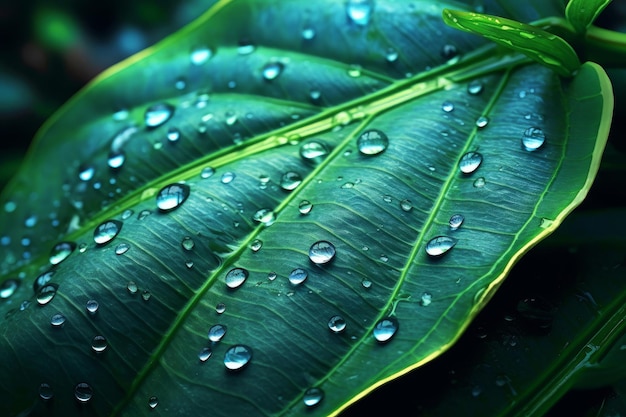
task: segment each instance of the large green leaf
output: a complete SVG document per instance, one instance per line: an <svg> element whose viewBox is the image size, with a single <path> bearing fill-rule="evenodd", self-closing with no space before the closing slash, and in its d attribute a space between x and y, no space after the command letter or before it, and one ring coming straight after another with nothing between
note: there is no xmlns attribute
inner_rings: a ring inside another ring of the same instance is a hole
<svg viewBox="0 0 626 417"><path fill-rule="evenodd" d="M364 2L222 2L183 31L104 74L59 111L43 129L19 174L3 194L2 243L3 303L1 385L3 414L39 414L140 415L150 411L149 398L159 397L154 413L165 415L300 415L307 407L302 400L310 387L326 394L312 411L322 415L336 412L375 387L431 360L452 345L496 290L513 264L534 244L554 230L587 193L604 147L612 108L610 84L598 65L585 63L573 79L566 80L518 55L505 55L484 40L446 27L441 18L442 7L463 7L459 4ZM237 373L226 369L223 358L237 344L252 352L251 362ZM325 264L309 252L319 242L331 242L337 254ZM400 327L385 343L373 338L381 323ZM92 400L78 404L73 391L82 382L93 389ZM181 206L158 209L156 200L166 188ZM207 341L207 331L218 323L228 330L220 342ZM120 231L111 243L93 239L95 230ZM59 242L74 250L66 259L48 253ZM109 347L98 354L90 347L95 336L105 336ZM535 18L553 9L541 6L511 18ZM299 267L308 272L305 282L296 285L287 278ZM329 318L339 315L346 328L336 334L329 329ZM40 384L48 384L55 394L52 402L39 399ZM450 218L458 213L466 219L458 229L450 228ZM66 320L62 326L51 326L51 318L60 312ZM89 299L100 303L95 315L85 310ZM226 276L248 277L236 289ZM208 347L213 355L204 363L197 354Z"/></svg>

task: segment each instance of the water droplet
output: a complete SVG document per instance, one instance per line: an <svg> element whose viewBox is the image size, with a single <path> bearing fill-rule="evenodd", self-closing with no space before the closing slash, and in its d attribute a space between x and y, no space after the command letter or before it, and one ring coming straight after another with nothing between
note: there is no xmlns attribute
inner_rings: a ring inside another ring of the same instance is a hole
<svg viewBox="0 0 626 417"><path fill-rule="evenodd" d="M299 204L298 209L300 213L300 214L305 215L309 214L313 208L313 204L310 201L306 200L302 200Z"/></svg>
<svg viewBox="0 0 626 417"><path fill-rule="evenodd" d="M461 157L459 164L459 168L463 174L470 174L474 172L478 169L481 164L483 160L482 154L475 152L468 152Z"/></svg>
<svg viewBox="0 0 626 417"><path fill-rule="evenodd" d="M307 162L316 165L323 161L330 151L326 144L320 141L313 140L303 143L300 147L300 156Z"/></svg>
<svg viewBox="0 0 626 417"><path fill-rule="evenodd" d="M188 260L185 261L185 266L189 269L191 269L193 267L194 263L193 261L188 259Z"/></svg>
<svg viewBox="0 0 626 417"><path fill-rule="evenodd" d="M145 209L140 212L139 212L137 217L140 221L145 219L147 217L153 213L150 210L146 209Z"/></svg>
<svg viewBox="0 0 626 417"><path fill-rule="evenodd" d="M455 214L451 216L449 220L449 224L450 230L456 230L461 227L465 219L463 215L461 214Z"/></svg>
<svg viewBox="0 0 626 417"><path fill-rule="evenodd" d="M6 299L12 296L20 285L20 281L16 279L10 278L4 281L0 286L0 299Z"/></svg>
<svg viewBox="0 0 626 417"><path fill-rule="evenodd" d="M342 184L340 188L345 189L350 189L354 188L355 184L352 182L347 182L343 184Z"/></svg>
<svg viewBox="0 0 626 417"><path fill-rule="evenodd" d="M64 315L60 313L56 313L51 317L50 322L51 326L54 327L60 327L65 323L66 319Z"/></svg>
<svg viewBox="0 0 626 417"><path fill-rule="evenodd" d="M299 285L303 283L307 278L308 277L308 273L305 269L299 268L295 268L297 269L292 270L288 278L289 278L290 283L294 285Z"/></svg>
<svg viewBox="0 0 626 417"><path fill-rule="evenodd" d="M314 38L316 34L314 29L310 27L306 26L308 27L303 28L301 34L302 38L305 40L311 40Z"/></svg>
<svg viewBox="0 0 626 417"><path fill-rule="evenodd" d="M144 120L147 127L152 129L162 125L166 122L172 117L174 113L175 107L167 103L158 103L160 104L153 105L147 108L144 116Z"/></svg>
<svg viewBox="0 0 626 417"><path fill-rule="evenodd" d="M473 186L476 188L483 188L486 183L484 177L479 177L474 181Z"/></svg>
<svg viewBox="0 0 626 417"><path fill-rule="evenodd" d="M267 227L271 226L275 222L276 218L274 212L270 209L264 208L256 211L252 218L253 221L260 223Z"/></svg>
<svg viewBox="0 0 626 417"><path fill-rule="evenodd" d="M201 65L205 63L212 57L213 53L209 47L205 46L198 46L192 50L190 57L191 63L195 65Z"/></svg>
<svg viewBox="0 0 626 417"><path fill-rule="evenodd" d="M87 301L86 305L86 309L88 313L93 315L94 314L98 311L99 305L99 303L95 300L91 299Z"/></svg>
<svg viewBox="0 0 626 417"><path fill-rule="evenodd" d="M36 298L39 305L45 305L49 303L53 299L56 294L58 289L58 285L50 283L41 287L37 294Z"/></svg>
<svg viewBox="0 0 626 417"><path fill-rule="evenodd" d="M280 62L270 62L265 65L262 70L262 75L265 80L270 81L276 79L282 72L284 68L284 64Z"/></svg>
<svg viewBox="0 0 626 417"><path fill-rule="evenodd" d="M82 403L85 403L91 400L93 396L93 390L89 384L85 383L80 383L75 386L74 395L77 400Z"/></svg>
<svg viewBox="0 0 626 417"><path fill-rule="evenodd" d="M99 246L105 245L114 239L120 232L122 228L123 224L121 221L115 220L107 220L95 228L94 233L94 242Z"/></svg>
<svg viewBox="0 0 626 417"><path fill-rule="evenodd" d="M469 94L473 95L477 95L481 94L484 88L483 84L481 81L477 80L472 80L468 85L467 90Z"/></svg>
<svg viewBox="0 0 626 417"><path fill-rule="evenodd" d="M126 209L121 215L121 219L124 220L126 220L131 217L134 213L135 212L131 209Z"/></svg>
<svg viewBox="0 0 626 417"><path fill-rule="evenodd" d="M250 54L254 52L256 48L254 44L249 40L243 40L239 41L237 50L239 55L246 55Z"/></svg>
<svg viewBox="0 0 626 417"><path fill-rule="evenodd" d="M249 273L246 269L242 268L232 268L226 275L225 280L226 284L229 288L234 289L240 287L245 281L248 277Z"/></svg>
<svg viewBox="0 0 626 417"><path fill-rule="evenodd" d="M190 187L186 184L173 183L164 187L157 193L156 200L158 209L162 212L168 212L178 208L184 203L189 196L190 192Z"/></svg>
<svg viewBox="0 0 626 417"><path fill-rule="evenodd" d="M220 324L216 324L211 327L208 332L208 338L210 341L215 343L220 342L226 333L227 329L226 326Z"/></svg>
<svg viewBox="0 0 626 417"><path fill-rule="evenodd" d="M282 189L286 191L290 191L294 190L297 186L301 184L303 178L297 172L290 171L283 174L280 181L280 185Z"/></svg>
<svg viewBox="0 0 626 417"><path fill-rule="evenodd" d="M92 340L91 346L94 352L99 353L103 352L107 349L108 345L106 338L100 335L96 335Z"/></svg>
<svg viewBox="0 0 626 417"><path fill-rule="evenodd" d="M427 306L431 304L432 302L432 294L428 293L429 292L424 292L421 296L420 300L420 304L423 306Z"/></svg>
<svg viewBox="0 0 626 417"><path fill-rule="evenodd" d="M445 236L438 236L431 239L426 245L426 252L429 256L434 257L438 257L442 256L453 248L456 244L458 240Z"/></svg>
<svg viewBox="0 0 626 417"><path fill-rule="evenodd" d="M25 219L24 224L25 227L30 228L34 227L37 223L38 217L35 215L30 215Z"/></svg>
<svg viewBox="0 0 626 417"><path fill-rule="evenodd" d="M35 280L33 284L33 289L36 294L40 289L42 287L50 281L52 277L55 273L55 271L48 271L39 275Z"/></svg>
<svg viewBox="0 0 626 417"><path fill-rule="evenodd" d="M166 136L168 141L172 143L176 142L180 139L181 135L180 130L174 127L170 127L172 128L169 128Z"/></svg>
<svg viewBox="0 0 626 417"><path fill-rule="evenodd" d="M388 48L386 54L385 53L385 58L387 62L392 63L397 61L399 56L397 51L393 48Z"/></svg>
<svg viewBox="0 0 626 417"><path fill-rule="evenodd" d="M277 274L274 272L269 272L268 275L268 280L273 281L277 278Z"/></svg>
<svg viewBox="0 0 626 417"><path fill-rule="evenodd" d="M443 46L441 51L441 55L444 59L449 60L456 57L458 55L458 51L456 47L455 46L450 44L447 44Z"/></svg>
<svg viewBox="0 0 626 417"><path fill-rule="evenodd" d="M483 128L487 126L489 122L489 119L485 116L480 116L476 121L475 123L477 127L482 129Z"/></svg>
<svg viewBox="0 0 626 417"><path fill-rule="evenodd" d="M370 20L373 9L373 0L348 0L346 4L346 12L349 20L355 24L360 26L364 26L368 24Z"/></svg>
<svg viewBox="0 0 626 417"><path fill-rule="evenodd" d="M228 349L225 353L224 358L224 364L227 369L231 371L236 371L240 370L246 366L250 361L252 357L252 350L248 346L242 345L234 345Z"/></svg>
<svg viewBox="0 0 626 417"><path fill-rule="evenodd" d="M381 254L379 258L382 262L387 263L389 259L389 257L387 255L383 254Z"/></svg>
<svg viewBox="0 0 626 417"><path fill-rule="evenodd" d="M42 400L47 401L51 400L54 396L54 393L52 388L49 384L45 383L41 383L38 390L39 396Z"/></svg>
<svg viewBox="0 0 626 417"><path fill-rule="evenodd" d="M108 156L107 163L110 168L114 169L118 169L122 167L125 161L125 156L124 152L120 150L121 151L111 151Z"/></svg>
<svg viewBox="0 0 626 417"><path fill-rule="evenodd" d="M205 362L212 356L212 352L211 348L207 347L203 347L198 354L198 357L201 362Z"/></svg>
<svg viewBox="0 0 626 417"><path fill-rule="evenodd" d="M250 248L253 252L257 252L262 248L263 242L259 239L255 239L255 240L251 242L249 246Z"/></svg>
<svg viewBox="0 0 626 417"><path fill-rule="evenodd" d="M367 289L371 288L372 284L371 280L370 280L366 278L361 281L361 286L362 284L363 288Z"/></svg>
<svg viewBox="0 0 626 417"><path fill-rule="evenodd" d="M232 182L235 178L235 174L232 172L227 172L223 174L221 178L221 182L224 184L228 184Z"/></svg>
<svg viewBox="0 0 626 417"><path fill-rule="evenodd" d="M348 76L353 77L351 78L356 78L361 76L361 71L362 69L360 65L355 64L351 64L348 68ZM341 124L347 124L351 120L351 116L346 112L342 112L335 116L337 122Z"/></svg>
<svg viewBox="0 0 626 417"><path fill-rule="evenodd" d="M127 289L130 294L136 294L138 290L138 288L137 284L133 281L129 281L127 284Z"/></svg>
<svg viewBox="0 0 626 417"><path fill-rule="evenodd" d="M408 212L412 211L413 207L413 205L411 201L407 199L405 199L400 202L400 207L403 211Z"/></svg>
<svg viewBox="0 0 626 417"><path fill-rule="evenodd" d="M381 343L385 343L389 341L395 335L398 330L399 325L397 320L393 317L386 317L377 322L373 330L373 335L377 342Z"/></svg>
<svg viewBox="0 0 626 417"><path fill-rule="evenodd" d="M331 243L324 240L315 242L310 248L309 251L309 257L311 261L317 265L327 264L333 260L335 256L336 252L335 246Z"/></svg>
<svg viewBox="0 0 626 417"><path fill-rule="evenodd" d="M322 401L324 397L324 392L319 388L314 387L306 390L304 394L303 399L304 404L308 407L314 407L318 405Z"/></svg>
<svg viewBox="0 0 626 417"><path fill-rule="evenodd" d="M442 103L442 110L445 112L452 112L454 109L454 105L452 102L446 101Z"/></svg>
<svg viewBox="0 0 626 417"><path fill-rule="evenodd" d="M115 249L116 256L117 255L121 255L125 253L130 249L130 245L127 243L120 243Z"/></svg>
<svg viewBox="0 0 626 417"><path fill-rule="evenodd" d="M357 146L361 154L366 155L376 155L381 153L386 150L389 143L387 135L381 131L376 129L372 129L366 131L361 134L357 140Z"/></svg>
<svg viewBox="0 0 626 417"><path fill-rule="evenodd" d="M148 404L151 409L153 409L157 407L158 405L158 398L155 396L151 396L148 400Z"/></svg>
<svg viewBox="0 0 626 417"><path fill-rule="evenodd" d="M530 152L535 151L541 147L542 147L545 142L545 136L541 128L532 127L525 130L522 137L522 145L523 149Z"/></svg>
<svg viewBox="0 0 626 417"><path fill-rule="evenodd" d="M215 309L217 314L222 314L224 313L226 309L226 305L223 303L221 302L216 305L216 309Z"/></svg>
<svg viewBox="0 0 626 417"><path fill-rule="evenodd" d="M79 179L83 181L89 181L93 178L95 173L95 169L93 166L89 165L84 165L80 167L79 168Z"/></svg>
<svg viewBox="0 0 626 417"><path fill-rule="evenodd" d="M206 179L212 176L215 172L215 170L211 167L204 167L202 170L200 175L202 179Z"/></svg>
<svg viewBox="0 0 626 417"><path fill-rule="evenodd" d="M183 90L186 88L187 84L187 82L185 78L184 77L180 77L176 79L175 84L175 88L178 90Z"/></svg>
<svg viewBox="0 0 626 417"><path fill-rule="evenodd" d="M344 318L339 315L335 315L330 318L328 322L328 326L331 331L335 333L339 333L345 330L346 326L346 322Z"/></svg>
<svg viewBox="0 0 626 417"><path fill-rule="evenodd" d="M19 309L20 311L24 311L25 310L30 306L31 302L29 300L25 300L20 304Z"/></svg>

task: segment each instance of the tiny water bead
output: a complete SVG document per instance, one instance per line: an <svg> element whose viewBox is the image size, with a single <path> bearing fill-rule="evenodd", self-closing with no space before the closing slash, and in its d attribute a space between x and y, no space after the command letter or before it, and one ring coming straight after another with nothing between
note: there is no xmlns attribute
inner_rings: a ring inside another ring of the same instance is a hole
<svg viewBox="0 0 626 417"><path fill-rule="evenodd" d="M262 75L265 80L270 81L275 79L281 74L284 69L284 64L280 62L270 62L265 65L262 70Z"/></svg>
<svg viewBox="0 0 626 417"><path fill-rule="evenodd" d="M461 214L455 214L451 216L449 220L449 224L450 230L456 230L460 228L463 223L465 219L463 215Z"/></svg>
<svg viewBox="0 0 626 417"><path fill-rule="evenodd" d="M427 292L423 292L420 298L420 304L423 306L427 306L431 304L432 302L432 294L431 294Z"/></svg>
<svg viewBox="0 0 626 417"><path fill-rule="evenodd" d="M385 343L391 340L398 330L399 324L397 320L393 317L387 317L378 321L375 325L373 331L373 335L377 342L381 343Z"/></svg>
<svg viewBox="0 0 626 417"><path fill-rule="evenodd" d="M315 36L316 35L315 31L312 27L306 26L308 27L303 28L301 32L301 35L304 40L312 40Z"/></svg>
<svg viewBox="0 0 626 417"><path fill-rule="evenodd" d="M144 116L144 121L146 126L151 129L155 128L162 125L166 122L173 116L175 109L173 105L166 103L160 103L151 106L146 109Z"/></svg>
<svg viewBox="0 0 626 417"><path fill-rule="evenodd" d="M40 289L51 280L52 277L55 273L55 271L48 271L39 275L35 280L33 284L33 289L35 293L39 292Z"/></svg>
<svg viewBox="0 0 626 417"><path fill-rule="evenodd" d="M448 101L446 101L442 103L442 109L443 111L448 113L453 111L454 109L455 108L453 103Z"/></svg>
<svg viewBox="0 0 626 417"><path fill-rule="evenodd" d="M283 174L280 181L280 186L283 190L287 191L291 191L298 187L302 183L302 179L301 175L292 171L290 171Z"/></svg>
<svg viewBox="0 0 626 417"><path fill-rule="evenodd" d="M459 163L459 168L463 174L470 174L474 172L478 169L481 164L483 160L482 154L475 152L468 152L462 156Z"/></svg>
<svg viewBox="0 0 626 417"><path fill-rule="evenodd" d="M207 347L203 347L198 354L198 357L201 362L205 362L212 356L212 352L211 348Z"/></svg>
<svg viewBox="0 0 626 417"><path fill-rule="evenodd" d="M41 383L38 390L39 396L43 401L47 401L51 400L54 396L54 393L52 387L47 383Z"/></svg>
<svg viewBox="0 0 626 417"><path fill-rule="evenodd" d="M489 119L485 116L481 116L476 120L475 124L477 127L482 129L483 128L487 126L489 122Z"/></svg>
<svg viewBox="0 0 626 417"><path fill-rule="evenodd" d="M95 228L93 238L95 243L99 246L105 245L114 239L120 232L122 228L123 224L121 221L115 220L107 220Z"/></svg>
<svg viewBox="0 0 626 417"><path fill-rule="evenodd" d="M349 20L355 24L360 26L364 26L368 24L371 18L373 10L373 0L348 0L346 4L346 12Z"/></svg>
<svg viewBox="0 0 626 417"><path fill-rule="evenodd" d="M211 327L208 332L208 340L214 343L220 342L225 335L227 330L226 326L220 324L216 324Z"/></svg>
<svg viewBox="0 0 626 417"><path fill-rule="evenodd" d="M181 242L181 244L182 248L187 251L191 251L195 246L195 243L193 239L189 236L184 236Z"/></svg>
<svg viewBox="0 0 626 417"><path fill-rule="evenodd" d="M479 177L473 182L473 186L476 188L482 188L485 186L486 182L484 177Z"/></svg>
<svg viewBox="0 0 626 417"><path fill-rule="evenodd" d="M455 45L450 44L446 44L442 47L441 51L441 55L444 59L449 60L456 57L459 53L458 50Z"/></svg>
<svg viewBox="0 0 626 417"><path fill-rule="evenodd" d="M126 220L130 218L134 213L135 212L131 209L126 209L121 215L121 219L124 220Z"/></svg>
<svg viewBox="0 0 626 417"><path fill-rule="evenodd" d="M541 128L532 127L525 130L522 137L522 146L524 150L531 152L535 151L544 145L546 137Z"/></svg>
<svg viewBox="0 0 626 417"><path fill-rule="evenodd" d="M253 252L257 252L262 248L263 242L259 239L255 239L250 243L249 247Z"/></svg>
<svg viewBox="0 0 626 417"><path fill-rule="evenodd" d="M145 289L144 291L143 289L141 296L143 301L147 301L151 298L151 294L149 290Z"/></svg>
<svg viewBox="0 0 626 417"><path fill-rule="evenodd" d="M148 400L148 406L152 409L156 408L158 405L158 398L155 396L151 396Z"/></svg>
<svg viewBox="0 0 626 417"><path fill-rule="evenodd" d="M200 176L202 179L206 179L212 176L215 172L214 168L210 167L204 167L201 172Z"/></svg>
<svg viewBox="0 0 626 417"><path fill-rule="evenodd" d="M250 361L252 357L252 350L248 346L239 344L231 347L225 352L224 359L224 364L227 369L231 371L237 371L243 369Z"/></svg>
<svg viewBox="0 0 626 417"><path fill-rule="evenodd" d="M107 341L105 337L100 335L96 335L92 340L91 345L93 351L97 353L101 353L105 351L107 349L108 345Z"/></svg>
<svg viewBox="0 0 626 417"><path fill-rule="evenodd" d="M213 55L213 51L209 47L205 46L198 46L193 48L190 55L190 60L192 64L198 66L203 64L207 62Z"/></svg>
<svg viewBox="0 0 626 417"><path fill-rule="evenodd" d="M305 269L301 268L297 268L293 270L292 270L288 278L291 284L295 285L299 285L303 283L307 278L308 277L308 273Z"/></svg>
<svg viewBox="0 0 626 417"><path fill-rule="evenodd" d="M221 182L224 184L228 184L232 182L235 178L236 177L235 173L231 172L226 172L222 175L221 180Z"/></svg>
<svg viewBox="0 0 626 417"><path fill-rule="evenodd" d="M362 133L357 140L357 147L360 153L364 155L370 156L377 155L383 152L387 149L389 142L387 135L383 132L379 130L375 129L371 129Z"/></svg>
<svg viewBox="0 0 626 417"><path fill-rule="evenodd" d="M330 150L326 144L320 141L313 140L304 143L300 146L299 153L303 160L313 165L316 165L323 161L326 156L330 153Z"/></svg>
<svg viewBox="0 0 626 417"><path fill-rule="evenodd" d="M307 390L304 394L303 399L304 404L308 407L314 407L318 405L322 401L324 397L324 392L320 388L312 387Z"/></svg>
<svg viewBox="0 0 626 417"><path fill-rule="evenodd" d="M49 261L52 265L56 265L60 263L66 259L76 248L76 244L72 242L60 242L55 245L52 249L50 254Z"/></svg>
<svg viewBox="0 0 626 417"><path fill-rule="evenodd" d="M452 249L456 244L458 240L445 236L437 236L428 241L426 245L426 252L429 256L434 257L441 257Z"/></svg>
<svg viewBox="0 0 626 417"><path fill-rule="evenodd" d="M65 323L66 319L64 315L60 313L56 313L51 317L50 322L51 326L54 327L60 327Z"/></svg>
<svg viewBox="0 0 626 417"><path fill-rule="evenodd" d="M141 221L142 220L143 220L147 217L152 214L152 211L147 209L145 209L138 213L137 219Z"/></svg>
<svg viewBox="0 0 626 417"><path fill-rule="evenodd" d="M478 95L482 93L484 88L483 84L481 81L477 80L472 80L468 85L467 90L469 94L474 95Z"/></svg>
<svg viewBox="0 0 626 417"><path fill-rule="evenodd" d="M167 133L166 136L167 140L172 143L176 142L180 139L181 135L180 130L174 127L170 127L172 128L169 128Z"/></svg>
<svg viewBox="0 0 626 417"><path fill-rule="evenodd" d="M79 169L79 179L82 181L89 181L94 177L95 173L95 169L93 166L89 165L82 165Z"/></svg>
<svg viewBox="0 0 626 417"><path fill-rule="evenodd" d="M0 286L0 299L6 299L12 296L18 288L20 284L20 281L16 279L10 278L4 281Z"/></svg>
<svg viewBox="0 0 626 417"><path fill-rule="evenodd" d="M272 272L274 271L268 273L268 280L270 281L274 281L277 277L277 276L276 272Z"/></svg>
<svg viewBox="0 0 626 417"><path fill-rule="evenodd" d="M412 211L413 207L413 205L411 201L407 199L403 199L400 203L400 207L403 211L408 212Z"/></svg>
<svg viewBox="0 0 626 417"><path fill-rule="evenodd" d="M248 270L241 268L233 268L226 274L225 281L228 288L234 289L239 287L245 282L249 275Z"/></svg>
<svg viewBox="0 0 626 417"><path fill-rule="evenodd" d="M331 243L324 240L315 242L310 248L309 251L309 258L314 264L319 265L326 264L332 261L336 255L336 251L335 246Z"/></svg>
<svg viewBox="0 0 626 417"><path fill-rule="evenodd" d="M221 302L217 304L215 310L217 314L223 314L226 310L226 305L223 303Z"/></svg>
<svg viewBox="0 0 626 417"><path fill-rule="evenodd" d="M255 51L256 47L250 40L242 40L238 42L238 46L237 51L239 55L247 55L252 53Z"/></svg>
<svg viewBox="0 0 626 417"><path fill-rule="evenodd" d="M298 209L300 213L300 214L305 215L309 214L313 208L313 204L309 201L307 200L303 200L299 202Z"/></svg>
<svg viewBox="0 0 626 417"><path fill-rule="evenodd" d="M158 193L156 197L157 208L162 212L168 212L176 209L182 205L190 195L190 188L187 184L177 183L173 183L162 188Z"/></svg>
<svg viewBox="0 0 626 417"><path fill-rule="evenodd" d="M137 284L133 281L129 281L127 284L127 289L130 294L135 294L138 292L138 288Z"/></svg>
<svg viewBox="0 0 626 417"><path fill-rule="evenodd" d="M339 315L335 315L330 318L328 322L328 327L331 331L335 333L339 333L345 330L346 326L346 322L344 318L343 317Z"/></svg>
<svg viewBox="0 0 626 417"><path fill-rule="evenodd" d="M117 255L121 255L125 253L130 249L130 245L127 243L120 243L115 249L115 254Z"/></svg>
<svg viewBox="0 0 626 417"><path fill-rule="evenodd" d="M76 385L74 391L74 396L76 400L82 403L85 403L91 400L93 396L93 391L92 387L88 384L83 382Z"/></svg>
<svg viewBox="0 0 626 417"><path fill-rule="evenodd" d="M256 211L252 218L253 221L260 223L267 227L271 226L275 222L276 218L274 212L270 209L264 208Z"/></svg>
<svg viewBox="0 0 626 417"><path fill-rule="evenodd" d="M56 294L58 289L58 284L49 283L41 287L37 294L36 298L39 305L46 305L52 301Z"/></svg>
<svg viewBox="0 0 626 417"><path fill-rule="evenodd" d="M99 308L99 303L95 300L91 299L87 301L86 305L86 309L88 313L92 315L96 313L97 312Z"/></svg>
<svg viewBox="0 0 626 417"><path fill-rule="evenodd" d="M107 163L108 166L114 170L120 169L124 164L126 160L126 157L124 152L120 150L118 151L111 151L108 156Z"/></svg>

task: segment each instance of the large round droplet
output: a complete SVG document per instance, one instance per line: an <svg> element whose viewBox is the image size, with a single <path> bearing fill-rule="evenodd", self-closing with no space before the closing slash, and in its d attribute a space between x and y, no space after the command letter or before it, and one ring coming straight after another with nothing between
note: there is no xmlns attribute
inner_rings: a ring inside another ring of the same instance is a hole
<svg viewBox="0 0 626 417"><path fill-rule="evenodd" d="M191 51L190 60L193 65L201 65L205 63L212 57L213 53L209 47L205 46L198 46Z"/></svg>
<svg viewBox="0 0 626 417"><path fill-rule="evenodd" d="M37 294L36 298L39 305L45 305L51 302L57 292L58 288L57 284L50 283L41 287Z"/></svg>
<svg viewBox="0 0 626 417"><path fill-rule="evenodd" d="M442 256L452 249L456 244L458 240L445 236L438 236L431 239L426 245L426 252L429 256L434 257L438 257Z"/></svg>
<svg viewBox="0 0 626 417"><path fill-rule="evenodd" d="M532 127L525 130L522 137L522 145L523 149L530 152L535 151L541 147L545 142L545 135L541 128Z"/></svg>
<svg viewBox="0 0 626 417"><path fill-rule="evenodd" d="M276 79L282 72L284 68L284 64L280 62L270 62L265 65L262 70L262 74L264 79L270 81Z"/></svg>
<svg viewBox="0 0 626 417"><path fill-rule="evenodd" d="M0 286L0 299L6 299L12 296L20 285L20 281L16 279L10 278L4 281Z"/></svg>
<svg viewBox="0 0 626 417"><path fill-rule="evenodd" d="M314 243L309 250L309 257L312 262L318 265L324 264L328 263L334 259L336 252L334 245L327 241L323 240Z"/></svg>
<svg viewBox="0 0 626 417"><path fill-rule="evenodd" d="M74 395L77 400L82 403L85 403L91 400L93 396L93 390L89 384L85 383L78 383L75 388Z"/></svg>
<svg viewBox="0 0 626 417"><path fill-rule="evenodd" d="M280 181L280 185L282 189L286 191L290 191L294 190L297 186L301 184L303 178L297 172L290 171L283 174Z"/></svg>
<svg viewBox="0 0 626 417"><path fill-rule="evenodd" d="M108 345L107 341L105 337L100 335L96 335L92 340L91 346L94 352L98 353L102 353L103 352L107 349Z"/></svg>
<svg viewBox="0 0 626 417"><path fill-rule="evenodd" d="M76 244L72 242L59 242L52 248L50 256L49 261L52 265L56 265L60 263L66 259L76 248Z"/></svg>
<svg viewBox="0 0 626 417"><path fill-rule="evenodd" d="M295 285L299 285L303 283L307 278L308 277L308 273L305 269L301 268L297 268L293 270L292 270L289 276L289 280L291 284Z"/></svg>
<svg viewBox="0 0 626 417"><path fill-rule="evenodd" d="M232 289L238 288L240 286L245 282L249 275L249 273L246 269L242 268L233 268L226 274L225 281L227 286Z"/></svg>
<svg viewBox="0 0 626 417"><path fill-rule="evenodd" d="M470 174L474 172L478 169L481 164L483 160L482 154L475 152L468 152L461 157L459 164L459 168L463 174Z"/></svg>
<svg viewBox="0 0 626 417"><path fill-rule="evenodd" d="M326 144L320 141L313 140L303 143L300 147L299 153L303 160L313 165L316 165L323 161L325 157L329 154L330 150Z"/></svg>
<svg viewBox="0 0 626 417"><path fill-rule="evenodd" d="M274 223L276 219L274 212L271 209L265 208L256 211L252 218L254 222L260 223L268 227Z"/></svg>
<svg viewBox="0 0 626 417"><path fill-rule="evenodd" d="M346 4L346 11L348 19L355 24L360 26L364 26L368 24L371 18L373 10L373 0L348 0Z"/></svg>
<svg viewBox="0 0 626 417"><path fill-rule="evenodd" d="M456 230L461 227L465 219L463 215L461 214L455 214L450 217L449 222L450 230Z"/></svg>
<svg viewBox="0 0 626 417"><path fill-rule="evenodd" d="M373 331L373 335L377 342L381 343L385 343L389 341L395 335L398 330L399 325L397 320L393 317L387 317L378 321L374 327Z"/></svg>
<svg viewBox="0 0 626 417"><path fill-rule="evenodd" d="M344 318L343 317L339 315L335 315L330 318L328 322L328 327L331 331L335 333L339 333L345 330L346 326L346 322Z"/></svg>
<svg viewBox="0 0 626 417"><path fill-rule="evenodd" d="M101 246L106 244L113 240L120 232L122 228L123 224L121 221L115 220L107 220L95 228L94 233L94 241L97 245Z"/></svg>
<svg viewBox="0 0 626 417"><path fill-rule="evenodd" d="M144 118L145 123L148 128L155 128L165 123L172 117L174 113L175 107L167 103L158 103L160 104L153 105L147 108L145 113Z"/></svg>
<svg viewBox="0 0 626 417"><path fill-rule="evenodd" d="M224 364L227 369L231 371L237 371L243 369L250 361L252 357L252 350L248 346L242 345L234 345L228 349L225 353L224 358Z"/></svg>
<svg viewBox="0 0 626 417"><path fill-rule="evenodd" d="M41 383L38 390L39 396L43 401L48 401L50 400L54 397L54 393L52 387L47 383Z"/></svg>
<svg viewBox="0 0 626 417"><path fill-rule="evenodd" d="M379 154L386 150L389 143L387 135L381 131L376 129L371 129L362 133L357 140L357 147L361 154L370 156Z"/></svg>
<svg viewBox="0 0 626 417"><path fill-rule="evenodd" d="M314 407L318 405L322 400L324 396L324 392L319 388L314 387L309 389L304 393L303 400L304 404L308 407Z"/></svg>
<svg viewBox="0 0 626 417"><path fill-rule="evenodd" d="M216 324L211 327L208 332L208 338L210 341L215 343L221 341L222 339L225 335L227 330L226 326L220 324Z"/></svg>
<svg viewBox="0 0 626 417"><path fill-rule="evenodd" d="M164 187L157 193L156 200L158 209L162 212L168 212L178 208L186 201L190 194L190 188L187 184L175 183Z"/></svg>

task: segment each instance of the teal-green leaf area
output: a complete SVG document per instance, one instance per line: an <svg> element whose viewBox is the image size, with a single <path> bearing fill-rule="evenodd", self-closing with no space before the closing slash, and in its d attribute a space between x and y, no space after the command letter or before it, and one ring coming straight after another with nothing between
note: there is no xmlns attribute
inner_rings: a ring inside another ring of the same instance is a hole
<svg viewBox="0 0 626 417"><path fill-rule="evenodd" d="M568 80L518 54L505 53L486 40L447 27L440 17L447 2L320 2L280 1L222 1L186 29L111 69L71 100L43 127L20 172L2 195L0 338L0 415L92 416L289 415L334 415L377 386L426 363L449 348L493 295L514 263L531 247L554 230L584 198L594 178L606 140L613 103L609 80L599 66L587 62Z"/></svg>

